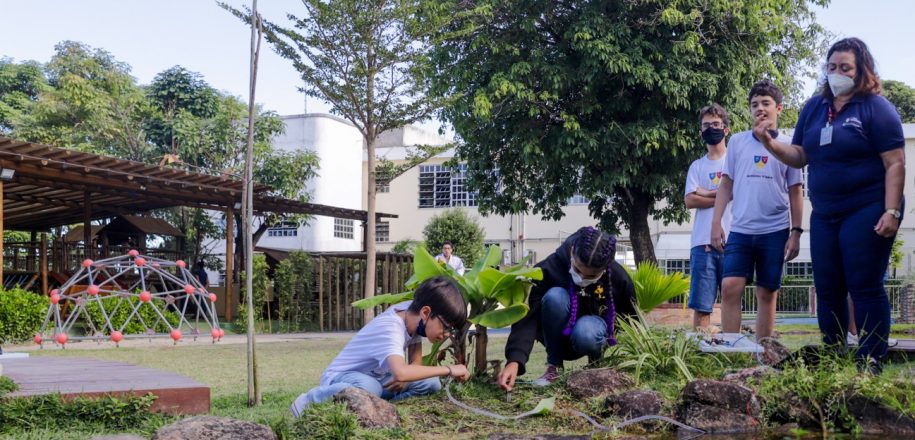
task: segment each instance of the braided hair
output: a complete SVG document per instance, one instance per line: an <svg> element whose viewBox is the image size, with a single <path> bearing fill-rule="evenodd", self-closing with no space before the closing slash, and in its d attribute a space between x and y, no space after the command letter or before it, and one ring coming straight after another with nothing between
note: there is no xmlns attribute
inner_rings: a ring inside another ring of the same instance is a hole
<svg viewBox="0 0 915 440"><path fill-rule="evenodd" d="M608 286L610 285L611 269L610 265L615 260L616 242L615 237L589 226L580 229L576 232L577 237L573 245L573 257L581 263L590 268L606 268L606 273L608 277ZM607 341L610 346L616 345L615 334L615 307L612 290L606 295L606 310L604 318L607 328ZM562 333L566 336L570 336L578 318L578 300L574 285L571 281L568 290L570 297L570 318Z"/></svg>

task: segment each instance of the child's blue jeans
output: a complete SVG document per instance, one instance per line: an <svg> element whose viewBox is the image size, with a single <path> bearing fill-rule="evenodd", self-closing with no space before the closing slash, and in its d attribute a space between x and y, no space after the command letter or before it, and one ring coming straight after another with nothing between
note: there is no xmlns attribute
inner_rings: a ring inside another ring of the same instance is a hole
<svg viewBox="0 0 915 440"><path fill-rule="evenodd" d="M548 290L541 300L541 323L544 344L547 352L547 363L562 368L564 360L576 360L586 355L591 359L599 358L606 344L607 326L603 318L593 315L579 316L570 336L564 336L561 332L565 329L570 317L570 301L568 289L561 287L553 287Z"/></svg>
<svg viewBox="0 0 915 440"><path fill-rule="evenodd" d="M301 395L294 401L290 408L293 415L298 418L304 409L309 405L326 401L344 389L351 387L361 388L386 400L397 401L411 397L431 394L441 390L441 381L436 377L415 381L408 384L402 391L395 393L384 388L383 384L388 383L391 379L390 374L380 380L366 374L357 372L345 372L336 376L329 385L316 387Z"/></svg>

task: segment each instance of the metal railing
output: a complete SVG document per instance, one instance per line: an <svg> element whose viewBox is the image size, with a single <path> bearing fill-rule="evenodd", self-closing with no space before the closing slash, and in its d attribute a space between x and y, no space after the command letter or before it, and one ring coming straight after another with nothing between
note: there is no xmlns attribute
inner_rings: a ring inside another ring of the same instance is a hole
<svg viewBox="0 0 915 440"><path fill-rule="evenodd" d="M816 316L816 296L814 286L810 285L783 285L776 300L776 313L781 316L787 316L812 317ZM886 284L886 290L890 300L892 319L900 319L904 307L904 303L906 296L904 295L905 285L896 283ZM758 305L755 286L746 286L742 302L742 312L747 315L755 315L758 311ZM669 302L673 303L682 304L685 298L681 297ZM715 303L721 303L720 292Z"/></svg>

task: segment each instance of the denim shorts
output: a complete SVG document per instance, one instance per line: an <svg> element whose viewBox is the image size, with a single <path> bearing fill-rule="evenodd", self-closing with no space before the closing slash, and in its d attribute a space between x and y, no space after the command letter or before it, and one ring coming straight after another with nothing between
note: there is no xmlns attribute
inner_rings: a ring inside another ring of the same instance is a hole
<svg viewBox="0 0 915 440"><path fill-rule="evenodd" d="M784 259L785 246L789 235L789 228L765 234L754 235L730 232L725 247L723 277L745 277L748 283L752 283L755 271L756 279L756 285L773 291L780 288Z"/></svg>
<svg viewBox="0 0 915 440"><path fill-rule="evenodd" d="M711 313L720 288L723 272L723 254L708 245L708 252L705 245L692 247L690 257L690 290L688 302L688 307L698 312Z"/></svg>

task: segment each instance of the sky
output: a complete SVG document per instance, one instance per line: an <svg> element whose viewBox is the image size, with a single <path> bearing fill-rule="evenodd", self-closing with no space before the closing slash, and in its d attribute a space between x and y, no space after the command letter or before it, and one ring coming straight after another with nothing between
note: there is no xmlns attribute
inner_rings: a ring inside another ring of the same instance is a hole
<svg viewBox="0 0 915 440"><path fill-rule="evenodd" d="M0 57L12 57L15 61L34 60L45 63L52 56L54 45L63 40L75 40L111 52L118 60L128 63L140 84L148 84L157 73L176 65L201 73L206 81L216 88L247 100L250 29L211 0L82 0L78 1L48 0L0 0L0 16L4 29L0 44ZM818 21L837 38L855 36L864 40L870 47L877 63L878 73L885 79L895 79L915 87L915 27L910 23L915 9L914 0L833 0L828 8L817 11ZM328 104L304 96L298 89L302 81L289 61L281 58L264 42L259 68L256 101L266 108L284 115L308 112L328 112ZM285 12L301 13L301 0L259 0L259 10L267 20L285 22ZM250 4L250 0L225 0L234 7ZM810 80L806 88L811 95L815 86Z"/></svg>

